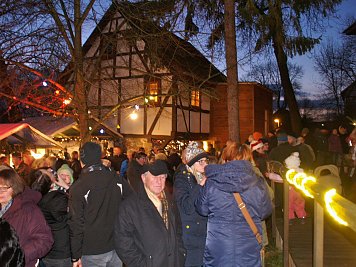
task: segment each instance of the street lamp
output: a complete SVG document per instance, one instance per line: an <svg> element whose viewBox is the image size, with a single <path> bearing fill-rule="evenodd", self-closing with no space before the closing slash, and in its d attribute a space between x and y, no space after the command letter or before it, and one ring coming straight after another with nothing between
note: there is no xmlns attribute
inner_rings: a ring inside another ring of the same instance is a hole
<svg viewBox="0 0 356 267"><path fill-rule="evenodd" d="M138 117L137 113L134 111L129 115L131 120L136 120Z"/></svg>
<svg viewBox="0 0 356 267"><path fill-rule="evenodd" d="M277 118L273 120L275 121L273 122L277 123L277 127L280 127L280 120Z"/></svg>

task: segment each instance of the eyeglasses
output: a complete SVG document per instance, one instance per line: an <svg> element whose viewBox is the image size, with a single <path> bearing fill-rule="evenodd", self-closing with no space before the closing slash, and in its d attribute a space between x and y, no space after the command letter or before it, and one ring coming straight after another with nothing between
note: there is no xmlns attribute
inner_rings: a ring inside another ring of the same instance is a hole
<svg viewBox="0 0 356 267"><path fill-rule="evenodd" d="M201 159L197 161L200 165L209 164L209 159Z"/></svg>
<svg viewBox="0 0 356 267"><path fill-rule="evenodd" d="M3 186L5 187L0 187L0 192L5 192L10 188L12 187L10 186Z"/></svg>

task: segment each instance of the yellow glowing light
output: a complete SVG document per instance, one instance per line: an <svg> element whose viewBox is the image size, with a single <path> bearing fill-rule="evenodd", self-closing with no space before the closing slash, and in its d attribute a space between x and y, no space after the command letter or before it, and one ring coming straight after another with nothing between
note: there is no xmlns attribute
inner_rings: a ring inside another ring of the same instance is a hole
<svg viewBox="0 0 356 267"><path fill-rule="evenodd" d="M299 189L302 189L301 185L304 178L305 179L307 177L305 173L298 173L296 174L295 174L292 180L294 185Z"/></svg>
<svg viewBox="0 0 356 267"><path fill-rule="evenodd" d="M44 152L43 154L41 153L36 153L31 150L32 151L30 151L33 158L38 159L42 158L44 156Z"/></svg>
<svg viewBox="0 0 356 267"><path fill-rule="evenodd" d="M291 184L293 184L293 180L292 180L296 173L297 172L293 169L291 169L286 172L286 177L287 181Z"/></svg>
<svg viewBox="0 0 356 267"><path fill-rule="evenodd" d="M71 103L71 99L64 99L63 102L64 105L69 105Z"/></svg>
<svg viewBox="0 0 356 267"><path fill-rule="evenodd" d="M208 142L207 141L203 141L203 149L206 151L208 151Z"/></svg>
<svg viewBox="0 0 356 267"><path fill-rule="evenodd" d="M138 116L136 112L132 112L129 116L131 120L135 120L139 117Z"/></svg>
<svg viewBox="0 0 356 267"><path fill-rule="evenodd" d="M316 183L316 178L311 176L307 176L309 177L306 177L302 180L301 185L302 191L307 197L314 198L314 196L310 193L306 187L306 184L309 183Z"/></svg>
<svg viewBox="0 0 356 267"><path fill-rule="evenodd" d="M333 188L331 189L325 193L324 199L327 210L332 217L339 223L343 225L348 226L348 223L342 219L338 216L336 211L332 208L331 203L332 205L333 199L332 199L336 194L336 190L337 189Z"/></svg>
<svg viewBox="0 0 356 267"><path fill-rule="evenodd" d="M278 128L280 125L280 121L277 117L275 120L274 118L274 122L277 123Z"/></svg>

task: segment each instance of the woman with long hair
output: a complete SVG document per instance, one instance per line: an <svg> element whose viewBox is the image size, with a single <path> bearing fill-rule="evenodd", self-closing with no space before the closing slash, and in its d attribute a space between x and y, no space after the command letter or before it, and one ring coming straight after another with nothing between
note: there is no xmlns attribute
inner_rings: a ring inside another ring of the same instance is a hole
<svg viewBox="0 0 356 267"><path fill-rule="evenodd" d="M174 185L173 192L179 210L182 223L183 241L185 247L187 251L185 266L203 266L203 255L205 246L207 217L201 216L195 209L194 204L198 196L200 188L205 184L206 179L204 175L205 166L207 166L209 154L199 147L197 142L190 142L185 150L183 162L186 162L178 167L174 177Z"/></svg>

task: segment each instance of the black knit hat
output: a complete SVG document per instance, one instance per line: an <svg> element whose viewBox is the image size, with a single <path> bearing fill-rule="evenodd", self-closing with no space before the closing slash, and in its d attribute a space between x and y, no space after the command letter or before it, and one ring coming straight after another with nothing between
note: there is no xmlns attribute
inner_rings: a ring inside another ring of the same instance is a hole
<svg viewBox="0 0 356 267"><path fill-rule="evenodd" d="M85 165L90 165L97 164L101 163L101 146L98 144L91 142L86 142L82 147L80 150L80 159L83 163Z"/></svg>

